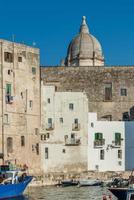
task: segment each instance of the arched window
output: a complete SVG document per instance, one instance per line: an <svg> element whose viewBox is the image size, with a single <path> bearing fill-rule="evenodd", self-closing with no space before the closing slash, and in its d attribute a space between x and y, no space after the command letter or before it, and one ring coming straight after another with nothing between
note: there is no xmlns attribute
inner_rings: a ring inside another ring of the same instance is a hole
<svg viewBox="0 0 134 200"><path fill-rule="evenodd" d="M12 137L8 137L7 140L7 153L12 153L13 151L13 138Z"/></svg>
<svg viewBox="0 0 134 200"><path fill-rule="evenodd" d="M21 136L21 146L25 146L25 136Z"/></svg>
<svg viewBox="0 0 134 200"><path fill-rule="evenodd" d="M115 133L115 145L121 145L121 133Z"/></svg>

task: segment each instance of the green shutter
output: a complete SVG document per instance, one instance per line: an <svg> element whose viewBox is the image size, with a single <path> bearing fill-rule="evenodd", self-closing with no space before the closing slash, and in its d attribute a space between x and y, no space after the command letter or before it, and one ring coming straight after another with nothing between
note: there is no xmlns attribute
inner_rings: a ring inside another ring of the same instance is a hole
<svg viewBox="0 0 134 200"><path fill-rule="evenodd" d="M6 93L10 95L11 95L11 84L6 84Z"/></svg>
<svg viewBox="0 0 134 200"><path fill-rule="evenodd" d="M98 133L95 133L95 140L98 140Z"/></svg>

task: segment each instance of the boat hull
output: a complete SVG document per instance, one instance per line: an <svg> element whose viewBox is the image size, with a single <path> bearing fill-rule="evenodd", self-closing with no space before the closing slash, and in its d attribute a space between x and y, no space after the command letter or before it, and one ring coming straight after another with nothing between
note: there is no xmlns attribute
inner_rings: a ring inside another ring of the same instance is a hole
<svg viewBox="0 0 134 200"><path fill-rule="evenodd" d="M126 200L127 198L128 193L134 192L134 191L133 187L132 189L130 188L108 188L108 189L113 195L117 197L118 200Z"/></svg>
<svg viewBox="0 0 134 200"><path fill-rule="evenodd" d="M79 181L79 187L93 186L98 186L102 185L102 182L97 180L83 180Z"/></svg>
<svg viewBox="0 0 134 200"><path fill-rule="evenodd" d="M2 185L1 183L0 188L0 199L4 199L8 198L21 196L29 183L31 182L32 178L32 176L28 176L21 182L16 184L12 184Z"/></svg>

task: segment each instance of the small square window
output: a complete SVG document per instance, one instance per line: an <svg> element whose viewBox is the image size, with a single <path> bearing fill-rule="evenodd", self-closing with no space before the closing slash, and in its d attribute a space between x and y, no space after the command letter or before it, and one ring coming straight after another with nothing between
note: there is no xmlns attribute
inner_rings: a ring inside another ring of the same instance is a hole
<svg viewBox="0 0 134 200"><path fill-rule="evenodd" d="M32 110L33 106L33 101L31 99L29 102L29 106Z"/></svg>
<svg viewBox="0 0 134 200"><path fill-rule="evenodd" d="M63 118L59 118L60 123L63 123Z"/></svg>
<svg viewBox="0 0 134 200"><path fill-rule="evenodd" d="M71 103L69 105L69 110L74 110L74 105L75 104Z"/></svg>
<svg viewBox="0 0 134 200"><path fill-rule="evenodd" d="M64 153L66 153L66 150L64 149L61 151Z"/></svg>
<svg viewBox="0 0 134 200"><path fill-rule="evenodd" d="M37 128L35 128L35 135L38 135L39 133L39 129Z"/></svg>
<svg viewBox="0 0 134 200"><path fill-rule="evenodd" d="M22 57L20 55L18 58L18 62L22 62Z"/></svg>
<svg viewBox="0 0 134 200"><path fill-rule="evenodd" d="M32 74L34 74L35 76L36 72L36 68L34 67L32 67Z"/></svg>
<svg viewBox="0 0 134 200"><path fill-rule="evenodd" d="M127 96L127 89L125 88L121 88L121 92L120 90L121 94L121 96Z"/></svg>
<svg viewBox="0 0 134 200"><path fill-rule="evenodd" d="M8 70L8 75L11 75L11 70Z"/></svg>
<svg viewBox="0 0 134 200"><path fill-rule="evenodd" d="M50 98L48 98L47 101L50 105Z"/></svg>
<svg viewBox="0 0 134 200"><path fill-rule="evenodd" d="M92 121L91 123L91 127L93 128L94 127L94 123Z"/></svg>

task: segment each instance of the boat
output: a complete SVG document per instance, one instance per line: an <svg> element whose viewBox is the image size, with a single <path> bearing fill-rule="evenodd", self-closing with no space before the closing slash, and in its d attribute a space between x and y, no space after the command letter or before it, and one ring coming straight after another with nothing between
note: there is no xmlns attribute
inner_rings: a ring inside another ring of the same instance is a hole
<svg viewBox="0 0 134 200"><path fill-rule="evenodd" d="M102 181L98 179L87 179L83 180L80 180L78 184L80 186L78 187L91 186L101 186L102 185Z"/></svg>
<svg viewBox="0 0 134 200"><path fill-rule="evenodd" d="M5 169L7 170L0 170L0 199L5 199L15 197L22 196L23 193L27 186L31 181L33 177L32 176L28 176L24 171L16 170L11 170Z"/></svg>
<svg viewBox="0 0 134 200"><path fill-rule="evenodd" d="M78 185L78 181L74 180L70 179L72 180L64 180L60 182L57 184L56 183L57 188L59 186L63 187L76 186Z"/></svg>
<svg viewBox="0 0 134 200"><path fill-rule="evenodd" d="M108 188L109 191L119 200L134 200L134 188L116 188L112 187L114 188Z"/></svg>

